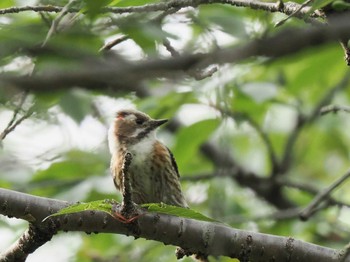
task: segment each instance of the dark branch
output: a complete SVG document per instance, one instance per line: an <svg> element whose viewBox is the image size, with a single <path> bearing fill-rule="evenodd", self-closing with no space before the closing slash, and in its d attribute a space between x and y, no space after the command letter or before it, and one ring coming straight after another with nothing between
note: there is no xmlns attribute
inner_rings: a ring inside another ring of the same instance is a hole
<svg viewBox="0 0 350 262"><path fill-rule="evenodd" d="M246 170L237 163L230 153L225 151L222 147L213 143L207 142L201 145L200 150L214 165L216 169L215 176L229 176L241 186L252 189L258 196L264 199L269 203L279 209L288 209L297 207L284 195L281 185L278 184L276 180L265 177ZM175 132L182 125L178 120L173 120L167 125L169 132ZM214 176L211 174L205 174L203 179L208 179Z"/></svg>
<svg viewBox="0 0 350 262"><path fill-rule="evenodd" d="M8 134L15 130L16 127L21 124L24 120L28 118L33 114L33 110L32 109L28 109L20 118L17 118L19 113L22 109L24 103L27 97L27 91L25 91L22 95L18 105L16 107L13 113L13 115L11 119L5 128L0 134L0 142L5 139Z"/></svg>
<svg viewBox="0 0 350 262"><path fill-rule="evenodd" d="M28 195L0 188L0 214L16 217L30 221L36 226L45 227L50 220L58 230L126 234L162 242L166 244L179 245L194 253L199 252L210 254L214 256L227 256L237 258L241 261L269 261L272 257L276 261L291 261L295 260L311 262L338 262L345 257L342 251L319 246L291 238L270 235L234 229L219 223L212 223L159 214L145 212L137 221L141 230L136 234L125 225L103 212L91 212L87 211L60 217L53 217L47 221L42 222L43 218L60 209L67 206L67 202ZM23 210L27 210L26 215Z"/></svg>
<svg viewBox="0 0 350 262"><path fill-rule="evenodd" d="M147 4L142 6L120 7L107 7L100 9L101 13L113 13L117 14L130 13L139 13L150 12L167 11L173 9L178 9L189 7L196 7L200 5L219 3L223 4L227 4L239 7L246 7L257 10L262 10L270 12L279 12L290 15L296 12L296 10L300 9L301 5L293 2L284 3L283 6L273 3L264 2L248 0L199 0L170 0L172 1L162 2L154 4ZM53 12L57 13L62 11L63 7L49 5L51 6L33 6L15 7L0 9L0 15L29 11L38 12ZM304 7L294 16L303 19L311 20L304 17L320 17L321 15L316 12L309 14L310 8ZM70 8L66 11L73 13L79 12L80 10L76 8Z"/></svg>
<svg viewBox="0 0 350 262"><path fill-rule="evenodd" d="M338 179L332 184L327 188L319 193L313 200L300 214L300 218L305 221L305 220L309 219L311 215L315 213L314 211L324 200L329 199L329 197L332 192L333 191L350 177L350 170L348 170L343 176Z"/></svg>
<svg viewBox="0 0 350 262"><path fill-rule="evenodd" d="M350 80L350 75L347 71L346 73L339 83L338 83L327 92L325 94L318 103L313 110L309 116L305 116L299 113L296 125L287 140L280 166L281 167L280 172L281 174L285 174L289 169L292 163L292 159L294 146L298 138L300 133L305 126L313 122L319 116L321 111L323 107L331 102L335 94L341 90L347 87Z"/></svg>
<svg viewBox="0 0 350 262"><path fill-rule="evenodd" d="M272 145L272 143L268 135L260 126L258 123L247 114L242 112L234 112L220 108L216 106L214 106L214 108L220 111L224 116L228 116L234 119L235 120L242 120L247 122L258 134L266 146L269 157L272 167L272 172L270 173L274 174L279 168L279 165L275 151Z"/></svg>
<svg viewBox="0 0 350 262"><path fill-rule="evenodd" d="M46 228L42 229L33 225L29 225L29 227L15 243L5 252L1 254L0 258L0 262L20 262L25 261L29 254L33 253L35 250L47 242L51 240L52 236L56 233L55 229Z"/></svg>
<svg viewBox="0 0 350 262"><path fill-rule="evenodd" d="M242 186L252 189L256 194L264 199L279 209L285 209L296 208L295 204L290 201L284 194L281 186L273 179L268 178L260 176L252 172L245 170L235 162L233 158L228 153L223 151L219 146L211 143L206 143L201 146L201 150L203 154L211 160L220 171L220 168L231 170L229 173L236 182Z"/></svg>
<svg viewBox="0 0 350 262"><path fill-rule="evenodd" d="M132 91L135 84L142 80L157 77L165 77L174 78L184 74L185 71L195 68L203 68L213 64L220 64L238 62L254 56L281 57L295 53L308 47L317 46L346 37L350 38L350 18L346 16L337 19L337 22L330 26L325 26L307 29L297 29L285 30L271 37L250 42L236 48L230 48L214 51L210 53L186 55L167 59L151 59L144 61L139 61L134 63L123 61L109 61L104 63L100 60L90 63L85 62L75 71L65 71L44 72L40 75L28 76L16 76L5 74L0 74L0 82L11 84L22 88L26 88L36 91L51 91L60 88L69 88L73 86L79 86L91 89L107 89L122 90ZM2 85L2 87L10 87L7 85ZM129 83L130 87L124 84Z"/></svg>

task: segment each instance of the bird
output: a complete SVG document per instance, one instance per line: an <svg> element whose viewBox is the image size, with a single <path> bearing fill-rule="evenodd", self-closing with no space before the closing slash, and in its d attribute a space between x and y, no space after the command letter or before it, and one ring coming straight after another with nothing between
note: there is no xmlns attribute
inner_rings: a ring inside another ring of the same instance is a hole
<svg viewBox="0 0 350 262"><path fill-rule="evenodd" d="M153 119L145 113L131 109L126 109L118 111L108 131L108 143L110 152L112 156L111 159L110 167L115 187L124 195L124 188L123 181L125 158L126 154L131 154L131 161L127 169L131 188L131 199L135 204L156 203L165 203L165 204L188 208L188 205L181 189L179 170L173 154L167 146L157 139L156 134L157 128L166 123L168 119ZM178 258L192 254L179 247L176 252ZM206 256L198 253L194 255L195 261L208 261ZM116 216L123 219L120 215Z"/></svg>
<svg viewBox="0 0 350 262"><path fill-rule="evenodd" d="M173 155L169 148L157 139L156 134L157 128L167 122L167 119L153 119L145 113L136 110L128 109L117 111L113 122L108 132L108 144L112 156L110 167L114 183L116 188L123 193L123 168L124 158L127 153L132 154L132 160L128 170L130 178L132 201L137 204L154 203L161 203L182 207L188 207L182 191L179 179L180 177L177 164Z"/></svg>

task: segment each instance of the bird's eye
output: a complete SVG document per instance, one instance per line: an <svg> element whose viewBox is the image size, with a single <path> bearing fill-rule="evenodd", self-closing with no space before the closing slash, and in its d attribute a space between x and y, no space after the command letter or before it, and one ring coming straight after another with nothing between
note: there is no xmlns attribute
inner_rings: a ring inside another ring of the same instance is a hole
<svg viewBox="0 0 350 262"><path fill-rule="evenodd" d="M141 125L145 122L144 121L143 119L136 119L136 124Z"/></svg>

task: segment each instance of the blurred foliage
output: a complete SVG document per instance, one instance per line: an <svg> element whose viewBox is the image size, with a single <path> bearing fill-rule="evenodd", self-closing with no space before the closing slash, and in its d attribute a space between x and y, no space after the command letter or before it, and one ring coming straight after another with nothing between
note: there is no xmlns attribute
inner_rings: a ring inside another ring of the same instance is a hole
<svg viewBox="0 0 350 262"><path fill-rule="evenodd" d="M106 139L107 129L116 109L132 105L156 118L176 119L184 124L174 133L161 128L159 135L173 151L183 180L182 185L191 208L235 227L279 235L287 235L326 246L339 248L347 243L350 230L348 207L334 207L325 209L307 222L300 222L297 216L280 220L275 212L283 212L260 198L252 190L237 183L228 171L217 166L199 151L203 142L210 141L235 160L239 165L261 177L271 176L272 166L267 145L261 134L266 134L278 159L282 159L289 138L295 129L298 117L310 115L316 107L342 79L348 70L343 60L343 52L337 42L278 59L257 57L232 65L222 65L213 76L197 81L188 76L181 79L152 79L142 83L147 95L138 97L133 93L113 93L109 91L86 91L83 86L64 91L48 87L49 93L28 93L21 109L18 104L22 95L16 88L0 83L0 130L4 129L13 116L13 111L19 108L18 116L22 116L32 104L36 113L21 124L3 141L0 156L0 186L42 196L84 202L114 198L120 201L121 197L115 190L109 174L109 156ZM151 12L118 14L100 11L107 7L124 7L156 3L160 1L78 1L72 4L82 12L64 16L46 43L44 43L53 22L59 15L55 13L24 12L0 15L0 73L20 75L43 74L57 70L76 71L80 65L88 65L91 60L117 56L131 62L149 58L170 56L162 44L165 37L180 54L205 52L224 47L234 47L250 40L270 35L287 27L306 27L305 23L295 18L290 19L282 26L274 29L274 23L286 17L281 14L217 4L188 8L161 18L162 12ZM350 141L349 131L349 114L342 113L318 116L300 130L293 150L292 165L282 179L321 190L343 174L348 169ZM174 248L156 242L109 234L80 235L81 244L69 261L174 261ZM300 207L305 207L314 197L301 188L283 187L283 194ZM330 103L349 105L349 85L334 96ZM128 40L120 43L108 51L101 51L103 44L122 37L127 36ZM333 195L340 201L349 203L350 192L342 188ZM42 5L64 6L69 2L41 0L35 3ZM0 221L0 230L11 229L15 235L22 225L8 226L7 222ZM0 9L23 4L23 1L1 1ZM321 0L312 2L314 8L321 8L333 1ZM218 174L213 179L199 179L212 174ZM219 261L235 261L220 257ZM192 261L188 257L182 261Z"/></svg>

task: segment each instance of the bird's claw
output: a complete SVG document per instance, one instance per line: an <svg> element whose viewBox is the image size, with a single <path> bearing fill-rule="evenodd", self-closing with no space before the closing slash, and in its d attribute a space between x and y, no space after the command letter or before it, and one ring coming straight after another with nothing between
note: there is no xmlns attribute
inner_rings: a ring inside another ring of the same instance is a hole
<svg viewBox="0 0 350 262"><path fill-rule="evenodd" d="M130 218L127 218L122 215L119 213L115 212L114 214L113 212L113 217L122 223L127 224L129 224L133 222L141 216L143 214L139 214Z"/></svg>
<svg viewBox="0 0 350 262"><path fill-rule="evenodd" d="M120 204L114 206L112 216L119 221L125 224L129 224L133 222L141 216L144 214L138 212L136 207L132 202L132 208L129 207L131 209L125 208L128 206L126 206L123 204L120 205Z"/></svg>

